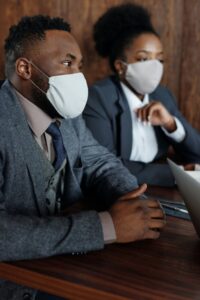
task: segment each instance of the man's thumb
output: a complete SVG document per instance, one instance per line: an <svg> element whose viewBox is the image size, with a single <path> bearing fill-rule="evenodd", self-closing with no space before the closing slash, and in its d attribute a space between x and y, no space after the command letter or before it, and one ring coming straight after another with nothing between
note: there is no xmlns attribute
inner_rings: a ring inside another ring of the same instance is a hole
<svg viewBox="0 0 200 300"><path fill-rule="evenodd" d="M126 194L119 198L119 200L127 200L132 198L136 198L140 196L145 192L147 188L147 184L143 184L134 190Z"/></svg>

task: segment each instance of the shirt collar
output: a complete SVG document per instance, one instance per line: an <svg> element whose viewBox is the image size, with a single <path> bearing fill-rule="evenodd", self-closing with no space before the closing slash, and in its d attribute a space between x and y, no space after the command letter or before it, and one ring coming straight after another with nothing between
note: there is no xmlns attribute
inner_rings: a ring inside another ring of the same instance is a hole
<svg viewBox="0 0 200 300"><path fill-rule="evenodd" d="M149 95L147 94L144 95L144 98L142 102L141 99L134 94L134 92L130 89L122 82L120 81L121 86L124 93L129 103L131 103L132 108L135 109L142 107L148 104L149 102Z"/></svg>
<svg viewBox="0 0 200 300"><path fill-rule="evenodd" d="M53 119L37 106L34 104L15 89L14 90L16 94L25 113L27 120L28 123L35 136L40 137L46 130L52 122L55 122L55 119Z"/></svg>

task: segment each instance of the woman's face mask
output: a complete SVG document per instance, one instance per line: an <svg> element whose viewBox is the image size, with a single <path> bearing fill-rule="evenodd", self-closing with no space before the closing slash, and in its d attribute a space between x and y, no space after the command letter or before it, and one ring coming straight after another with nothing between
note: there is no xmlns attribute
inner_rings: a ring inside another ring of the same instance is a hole
<svg viewBox="0 0 200 300"><path fill-rule="evenodd" d="M45 76L49 79L49 87L46 93L32 81L33 84L42 92L46 94L46 96L57 112L64 118L74 118L81 114L85 107L87 101L88 95L88 88L86 80L82 72L77 73L62 75L53 76L49 77L39 68L31 62L30 63Z"/></svg>
<svg viewBox="0 0 200 300"><path fill-rule="evenodd" d="M129 84L137 93L142 95L152 93L160 83L163 73L163 64L158 60L154 59L154 60L143 61L130 64L123 62L127 67L126 71L125 72L125 78L126 80Z"/></svg>

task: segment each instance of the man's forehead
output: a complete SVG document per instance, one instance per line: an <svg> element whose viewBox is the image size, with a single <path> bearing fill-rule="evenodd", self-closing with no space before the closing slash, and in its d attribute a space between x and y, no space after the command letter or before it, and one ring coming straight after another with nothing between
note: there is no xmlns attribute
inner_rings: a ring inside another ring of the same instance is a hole
<svg viewBox="0 0 200 300"><path fill-rule="evenodd" d="M45 39L46 43L51 45L52 46L58 46L63 44L66 46L72 47L76 47L78 46L76 41L74 37L68 32L60 30L49 30L45 31Z"/></svg>
<svg viewBox="0 0 200 300"><path fill-rule="evenodd" d="M52 39L56 40L55 39L59 40L60 39L75 40L73 36L72 36L70 32L62 30L57 30L51 29L53 30L46 30L45 33L45 40L47 40L47 41Z"/></svg>
<svg viewBox="0 0 200 300"><path fill-rule="evenodd" d="M45 39L38 43L37 44L35 50L40 52L40 55L43 51L47 53L54 52L62 52L66 54L69 53L76 55L74 56L80 55L80 49L75 39L69 32L61 30L49 30L45 31ZM38 45L39 47L41 49L38 49Z"/></svg>

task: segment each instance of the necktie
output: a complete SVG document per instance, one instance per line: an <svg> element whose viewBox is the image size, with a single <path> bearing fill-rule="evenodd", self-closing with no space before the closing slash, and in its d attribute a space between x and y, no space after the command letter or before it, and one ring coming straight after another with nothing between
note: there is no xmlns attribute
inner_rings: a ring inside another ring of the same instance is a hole
<svg viewBox="0 0 200 300"><path fill-rule="evenodd" d="M46 132L52 136L52 140L55 152L55 159L53 163L55 170L58 170L62 164L64 160L66 157L66 152L63 144L63 140L58 126L55 121L53 124L52 122L48 128L47 128Z"/></svg>

